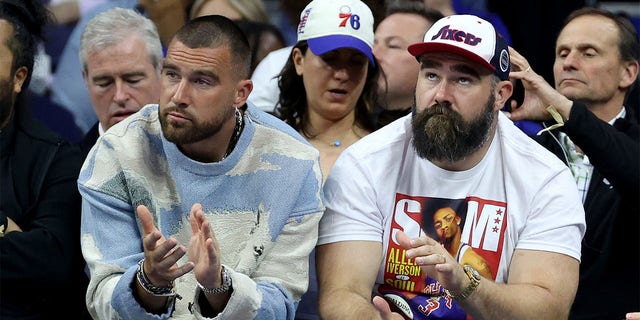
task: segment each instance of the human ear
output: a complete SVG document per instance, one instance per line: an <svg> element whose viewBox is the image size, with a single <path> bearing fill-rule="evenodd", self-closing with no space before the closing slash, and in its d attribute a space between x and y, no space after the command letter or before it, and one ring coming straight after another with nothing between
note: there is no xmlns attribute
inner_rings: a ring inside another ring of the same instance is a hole
<svg viewBox="0 0 640 320"><path fill-rule="evenodd" d="M28 70L25 66L21 66L23 67L18 68L15 73L13 79L13 86L14 84L13 90L16 94L20 93L22 90L23 85L27 77Z"/></svg>
<svg viewBox="0 0 640 320"><path fill-rule="evenodd" d="M512 82L508 80L499 81L493 94L495 95L495 100L494 111L500 110L508 100L513 93L513 89L514 87Z"/></svg>
<svg viewBox="0 0 640 320"><path fill-rule="evenodd" d="M298 48L294 48L292 52L292 57L291 57L293 61L297 75L302 76L304 68L303 67L304 59L304 55L300 49Z"/></svg>

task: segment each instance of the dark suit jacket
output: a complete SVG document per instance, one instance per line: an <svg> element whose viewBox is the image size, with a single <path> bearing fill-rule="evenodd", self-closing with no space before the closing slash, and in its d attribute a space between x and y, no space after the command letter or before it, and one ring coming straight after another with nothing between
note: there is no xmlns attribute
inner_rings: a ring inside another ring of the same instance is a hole
<svg viewBox="0 0 640 320"><path fill-rule="evenodd" d="M575 101L569 119L561 129L588 157L594 169L584 205L587 229L582 242L582 251L579 288L571 312L570 319L625 319L625 312L640 311L640 135L640 130L633 114L633 110L628 109L625 119L618 119L613 126L599 119L582 104ZM559 143L557 137L557 129L552 133L546 133L535 139L566 163L565 151Z"/></svg>
<svg viewBox="0 0 640 320"><path fill-rule="evenodd" d="M87 156L89 152L97 140L99 136L99 132L98 128L99 126L99 122L97 122L85 135L82 140L77 144L80 148L83 155L83 160Z"/></svg>
<svg viewBox="0 0 640 320"><path fill-rule="evenodd" d="M23 232L12 232L0 238L0 319L15 319L88 318L84 297L89 279L84 272L84 262L80 248L80 196L77 186L77 179L83 156L78 148L66 142L30 116L21 106L17 106L15 116L0 134L0 211L18 224Z"/></svg>

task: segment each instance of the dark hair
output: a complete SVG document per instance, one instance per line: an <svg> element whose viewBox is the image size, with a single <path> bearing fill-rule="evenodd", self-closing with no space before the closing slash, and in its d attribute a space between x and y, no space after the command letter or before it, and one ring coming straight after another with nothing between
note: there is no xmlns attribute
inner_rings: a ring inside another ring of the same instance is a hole
<svg viewBox="0 0 640 320"><path fill-rule="evenodd" d="M432 25L445 16L443 14L436 10L426 7L422 1L418 1L396 0L388 5L385 13L385 17L383 20L394 14L412 14L423 18ZM384 87L382 91L383 92L379 97L380 108L384 109L388 109L388 102L387 98L388 94L388 83L385 71L381 68L381 78L384 82ZM382 121L379 126L386 124L388 120L381 119L379 120ZM423 35L428 30L424 30ZM422 36L419 40L422 41Z"/></svg>
<svg viewBox="0 0 640 320"><path fill-rule="evenodd" d="M292 50L290 56L280 74L278 84L280 91L280 95L276 115L294 128L299 131L303 131L308 120L306 91L301 76L296 73L295 66L292 59L293 49ZM368 131L374 131L376 127L374 123L374 119L375 103L377 99L377 81L379 70L378 66L373 66L369 61L368 66L368 70L363 90L355 105L355 125ZM308 46L307 41L300 41L293 47L298 49L304 54L308 51Z"/></svg>
<svg viewBox="0 0 640 320"><path fill-rule="evenodd" d="M288 20L295 29L299 22L301 13L304 9L312 0L279 0L279 9Z"/></svg>
<svg viewBox="0 0 640 320"><path fill-rule="evenodd" d="M7 39L6 45L12 53L13 59L11 70L12 76L21 67L27 67L27 76L25 80L21 94L27 91L33 70L34 61L37 49L37 45L39 41L44 41L44 29L45 25L52 21L52 14L45 8L40 0L2 0L0 3L0 19L8 21L13 26L13 35Z"/></svg>
<svg viewBox="0 0 640 320"><path fill-rule="evenodd" d="M261 55L265 55L269 52L263 52L262 47L262 43L268 39L264 36L270 34L280 43L279 49L285 46L286 42L281 32L277 27L270 23L264 23L245 20L236 20L235 22L245 34L251 49L251 74L260 61L258 60Z"/></svg>
<svg viewBox="0 0 640 320"><path fill-rule="evenodd" d="M426 7L422 1L394 1L388 5L386 10L385 17L398 13L413 14L418 15L424 18L433 24L445 16L438 11Z"/></svg>
<svg viewBox="0 0 640 320"><path fill-rule="evenodd" d="M195 18L189 21L177 31L175 38L190 48L217 48L226 45L231 53L231 58L237 75L243 79L248 79L250 75L251 50L248 42L243 32L232 20L220 15L208 15Z"/></svg>

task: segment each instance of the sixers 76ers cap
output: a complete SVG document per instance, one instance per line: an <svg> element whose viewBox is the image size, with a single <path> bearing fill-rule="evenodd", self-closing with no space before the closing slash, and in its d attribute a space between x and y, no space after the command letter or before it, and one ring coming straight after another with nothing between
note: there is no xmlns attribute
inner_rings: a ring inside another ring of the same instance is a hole
<svg viewBox="0 0 640 320"><path fill-rule="evenodd" d="M321 55L330 51L342 48L352 48L358 50L368 57L372 65L375 65L372 49L374 38L373 26L374 20L371 10L366 4L359 0L314 0L307 5L300 15L300 22L297 29L297 41L306 40L311 51L316 55Z"/></svg>
<svg viewBox="0 0 640 320"><path fill-rule="evenodd" d="M428 52L451 52L465 57L490 69L502 80L508 80L510 68L510 60L507 43L502 36L498 34L492 24L474 15L452 15L440 19L428 29L424 37L423 42L410 45L407 50L417 58Z"/></svg>

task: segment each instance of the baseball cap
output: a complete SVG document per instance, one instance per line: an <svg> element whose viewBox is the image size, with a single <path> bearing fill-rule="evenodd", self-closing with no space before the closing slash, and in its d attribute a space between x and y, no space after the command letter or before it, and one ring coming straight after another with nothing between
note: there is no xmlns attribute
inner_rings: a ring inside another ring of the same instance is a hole
<svg viewBox="0 0 640 320"><path fill-rule="evenodd" d="M358 50L368 57L372 65L375 65L372 49L374 37L373 27L374 19L371 10L366 4L359 0L314 0L307 5L300 15L300 22L297 29L297 41L307 40L309 48L315 55L321 55L330 51L342 48L352 48Z"/></svg>
<svg viewBox="0 0 640 320"><path fill-rule="evenodd" d="M416 58L427 52L449 52L461 55L490 69L502 80L508 80L510 68L510 59L507 44L503 37L499 35L491 23L474 15L453 15L442 18L432 25L425 34L423 42L410 45L407 50Z"/></svg>

